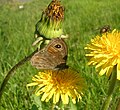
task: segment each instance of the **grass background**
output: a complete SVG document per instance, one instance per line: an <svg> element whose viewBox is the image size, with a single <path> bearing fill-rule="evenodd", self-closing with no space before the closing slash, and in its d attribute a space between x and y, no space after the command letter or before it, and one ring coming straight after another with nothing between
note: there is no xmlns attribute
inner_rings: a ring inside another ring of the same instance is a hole
<svg viewBox="0 0 120 110"><path fill-rule="evenodd" d="M96 34L99 34L99 30L96 29L105 25L110 25L112 29L117 28L115 29L120 29L120 4L119 0L79 0L61 0L62 4L64 4L65 8L65 14L64 29L65 33L69 34L69 39L65 41L68 45L69 49L68 62L66 63L73 68L80 72L81 76L85 78L88 86L82 101L76 104L77 110L100 110L101 106L104 101L107 94L108 80L105 76L101 77L96 73L94 67L87 66L87 60L85 56L85 52L84 48L88 42L89 43L91 38L95 37ZM19 61L26 56L32 52L36 48L31 46L33 41L35 40L33 36L34 36L35 24L41 18L41 13L50 2L52 0L35 0L28 2L19 2L13 1L11 2L0 0L1 4L0 5L0 84L1 84L5 76L10 69ZM31 110L29 109L35 110L39 109L40 110L49 110L51 106L51 103L46 103L40 102L38 98L32 95L32 90L27 91L26 86L27 83L31 82L32 76L38 72L33 66L28 62L16 71L14 76L11 77L4 91L1 101L0 106L0 110ZM115 110L117 104L119 100L120 96L119 86L118 86L117 86L113 95L113 99L110 106L110 110ZM19 5L24 5L24 9L18 9Z"/></svg>

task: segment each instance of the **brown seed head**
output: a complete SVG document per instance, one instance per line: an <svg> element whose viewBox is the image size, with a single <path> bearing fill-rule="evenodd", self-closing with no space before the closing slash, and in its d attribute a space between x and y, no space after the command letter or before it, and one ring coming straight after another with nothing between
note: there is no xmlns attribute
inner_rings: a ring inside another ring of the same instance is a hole
<svg viewBox="0 0 120 110"><path fill-rule="evenodd" d="M60 1L56 0L52 0L52 1L45 10L44 13L48 18L56 21L59 21L63 20L64 16L64 8L60 3Z"/></svg>

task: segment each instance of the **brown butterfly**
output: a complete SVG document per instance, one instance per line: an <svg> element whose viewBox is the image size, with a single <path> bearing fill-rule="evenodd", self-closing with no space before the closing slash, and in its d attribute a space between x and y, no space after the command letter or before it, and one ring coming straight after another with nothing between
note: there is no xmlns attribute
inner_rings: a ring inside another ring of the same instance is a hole
<svg viewBox="0 0 120 110"><path fill-rule="evenodd" d="M40 50L32 56L31 60L31 64L37 68L38 69L53 69L55 70L60 69L64 69L69 67L66 64L67 57L68 51L67 46L63 39L61 38L55 38L51 40L48 45L44 47L44 48Z"/></svg>

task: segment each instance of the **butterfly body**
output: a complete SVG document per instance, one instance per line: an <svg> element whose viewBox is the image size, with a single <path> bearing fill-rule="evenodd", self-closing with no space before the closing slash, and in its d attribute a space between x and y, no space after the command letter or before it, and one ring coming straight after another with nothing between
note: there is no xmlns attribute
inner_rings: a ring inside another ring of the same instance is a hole
<svg viewBox="0 0 120 110"><path fill-rule="evenodd" d="M60 69L65 68L67 67L66 63L68 51L67 48L67 46L62 38L55 38L53 39L52 39L48 45L42 49L40 50L36 53L35 53L31 59L31 64L37 68L38 69Z"/></svg>

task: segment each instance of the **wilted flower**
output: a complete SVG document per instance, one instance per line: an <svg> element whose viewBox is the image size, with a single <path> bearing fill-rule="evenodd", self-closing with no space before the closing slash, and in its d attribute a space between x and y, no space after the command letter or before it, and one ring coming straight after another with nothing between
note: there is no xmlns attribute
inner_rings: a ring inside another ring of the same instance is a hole
<svg viewBox="0 0 120 110"><path fill-rule="evenodd" d="M109 77L110 76L113 69L113 67L117 65L117 79L119 79L120 81L120 32L118 30L114 29L112 32L108 32L104 34L101 35L103 36L96 36L93 40L92 38L91 43L86 46L85 49L90 50L90 53L86 54L86 56L90 57L90 61L87 63L90 65L96 65L96 69L98 70L100 75L102 75L106 73L106 75Z"/></svg>
<svg viewBox="0 0 120 110"><path fill-rule="evenodd" d="M62 35L63 34L63 30L62 26L64 18L64 8L60 3L60 1L56 0L52 0L52 1L45 10L45 11L42 12L42 14L41 18L37 23L36 25L35 36L37 39L33 45L36 45L36 41L37 42L41 40L50 40L52 38L58 37ZM66 38L69 36L64 36L62 37Z"/></svg>
<svg viewBox="0 0 120 110"><path fill-rule="evenodd" d="M71 98L73 103L74 103L75 105L76 101L81 101L79 100L83 97L81 97L83 94L83 90L85 87L84 79L80 77L79 73L70 69L66 69L62 70L46 70L43 72L39 72L37 76L36 74L33 78L32 77L33 83L27 84L27 86L36 86L35 93L38 97L41 93L42 96L41 101L45 101L48 102L52 97L53 99L53 103L56 104L61 99L63 103L64 104L68 104L69 102L69 98Z"/></svg>

